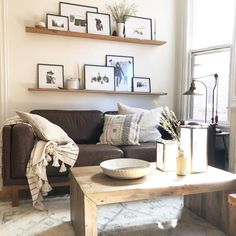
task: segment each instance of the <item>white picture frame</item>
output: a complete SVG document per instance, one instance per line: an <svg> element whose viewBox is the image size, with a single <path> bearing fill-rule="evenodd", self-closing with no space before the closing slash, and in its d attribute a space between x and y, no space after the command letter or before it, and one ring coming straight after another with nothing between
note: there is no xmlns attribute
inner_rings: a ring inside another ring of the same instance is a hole
<svg viewBox="0 0 236 236"><path fill-rule="evenodd" d="M86 19L86 13L87 11L92 12L98 12L98 8L96 7L83 5L75 4L64 2L60 2L59 5L59 11L61 16L67 16L69 20L69 31L86 33L86 28L87 24Z"/></svg>
<svg viewBox="0 0 236 236"><path fill-rule="evenodd" d="M114 83L115 85L114 78L114 67L110 67L98 65L93 65L85 64L84 67L84 77L85 89L88 90L93 90L110 91L114 91Z"/></svg>
<svg viewBox="0 0 236 236"><path fill-rule="evenodd" d="M64 86L64 67L63 65L49 64L37 64L37 72L38 88L55 88L53 89L63 88Z"/></svg>
<svg viewBox="0 0 236 236"><path fill-rule="evenodd" d="M152 19L150 18L146 18L142 17L125 15L125 36L128 38L136 38L144 40L152 40Z"/></svg>
<svg viewBox="0 0 236 236"><path fill-rule="evenodd" d="M58 30L63 31L68 31L69 29L69 22L68 17L64 16L62 16L51 14L47 14L46 17L46 24L48 29Z"/></svg>
<svg viewBox="0 0 236 236"><path fill-rule="evenodd" d="M87 29L87 33L97 34L102 35L111 35L111 29L110 16L109 14L92 12L88 12L86 13Z"/></svg>

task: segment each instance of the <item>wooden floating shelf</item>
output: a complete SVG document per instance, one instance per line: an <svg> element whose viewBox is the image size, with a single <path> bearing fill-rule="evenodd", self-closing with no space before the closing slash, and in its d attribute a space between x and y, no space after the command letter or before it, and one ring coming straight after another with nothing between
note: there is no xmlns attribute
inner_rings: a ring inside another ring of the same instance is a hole
<svg viewBox="0 0 236 236"><path fill-rule="evenodd" d="M68 92L85 93L93 93L110 94L117 94L134 95L145 95L149 96L153 95L154 96L163 96L168 94L166 93L152 93L136 92L132 92L114 91L110 91L92 90L88 90L68 89L59 89L41 88L28 88L29 91L38 92Z"/></svg>
<svg viewBox="0 0 236 236"><path fill-rule="evenodd" d="M153 40L143 40L139 39L127 38L115 36L97 35L99 34L83 33L77 32L65 31L53 30L45 28L27 27L25 28L26 32L35 33L52 35L63 36L76 37L93 39L102 40L113 41L129 43L138 44L149 45L153 45L160 46L166 43L165 41Z"/></svg>

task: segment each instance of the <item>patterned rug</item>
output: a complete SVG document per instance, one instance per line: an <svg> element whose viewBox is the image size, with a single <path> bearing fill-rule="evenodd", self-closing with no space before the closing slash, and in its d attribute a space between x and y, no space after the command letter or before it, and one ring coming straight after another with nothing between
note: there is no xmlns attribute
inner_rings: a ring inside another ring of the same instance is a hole
<svg viewBox="0 0 236 236"><path fill-rule="evenodd" d="M98 212L98 222L99 236L156 236L226 236L224 234L200 218L183 208L183 198L165 198L167 197L153 200L115 204L99 207ZM70 222L70 200L68 195L62 197L49 197L44 200L47 210L41 212L33 208L30 200L25 200L20 202L20 206L12 208L10 202L0 202L0 236L30 236L34 235L39 236L76 236Z"/></svg>

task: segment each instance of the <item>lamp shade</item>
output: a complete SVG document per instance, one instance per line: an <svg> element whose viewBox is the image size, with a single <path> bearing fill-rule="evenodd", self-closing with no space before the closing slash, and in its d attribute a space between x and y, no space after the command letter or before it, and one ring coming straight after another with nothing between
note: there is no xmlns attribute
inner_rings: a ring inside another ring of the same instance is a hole
<svg viewBox="0 0 236 236"><path fill-rule="evenodd" d="M198 125L184 125L186 126L181 126L181 130L180 135L181 135L180 142L180 146L183 151L185 156L188 160L188 167L191 173L198 173L207 171L208 161L207 151L208 143L208 126Z"/></svg>
<svg viewBox="0 0 236 236"><path fill-rule="evenodd" d="M194 90L196 90L195 82L193 81L192 80L190 87L187 91L182 94L185 95L203 95L199 93L198 93Z"/></svg>

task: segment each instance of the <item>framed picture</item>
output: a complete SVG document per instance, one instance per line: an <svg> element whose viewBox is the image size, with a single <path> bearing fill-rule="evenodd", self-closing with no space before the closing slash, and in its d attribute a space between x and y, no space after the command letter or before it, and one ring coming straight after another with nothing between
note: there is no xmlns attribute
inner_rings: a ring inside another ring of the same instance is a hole
<svg viewBox="0 0 236 236"><path fill-rule="evenodd" d="M87 29L87 33L99 34L106 35L110 35L111 33L110 15L108 14L100 13L88 12L86 13Z"/></svg>
<svg viewBox="0 0 236 236"><path fill-rule="evenodd" d="M152 19L150 18L146 18L134 16L124 15L126 21L125 26L125 34L127 38L134 38L143 39L152 40Z"/></svg>
<svg viewBox="0 0 236 236"><path fill-rule="evenodd" d="M98 12L98 8L96 7L88 6L84 5L72 4L73 3L60 2L59 5L60 16L68 16L69 18L69 31L80 32L86 32L86 24L87 26L86 19L86 13L87 11L92 12Z"/></svg>
<svg viewBox="0 0 236 236"><path fill-rule="evenodd" d="M150 78L142 77L133 77L133 92L145 92L150 93L151 91L151 89Z"/></svg>
<svg viewBox="0 0 236 236"><path fill-rule="evenodd" d="M109 67L97 65L91 65L85 64L84 67L84 73L85 81L84 79L85 85L85 89L90 90L99 90L110 91L114 91L114 67Z"/></svg>
<svg viewBox="0 0 236 236"><path fill-rule="evenodd" d="M59 87L63 88L64 86L64 67L63 65L47 64L37 64L38 82L38 88L59 88Z"/></svg>
<svg viewBox="0 0 236 236"><path fill-rule="evenodd" d="M130 56L107 55L106 55L106 65L108 66L112 66L114 67L115 77L115 90L118 91L132 91L132 78L134 75L134 57Z"/></svg>
<svg viewBox="0 0 236 236"><path fill-rule="evenodd" d="M68 17L64 16L60 16L52 14L47 14L46 16L46 20L47 28L50 29L56 30L67 31L69 30L69 22Z"/></svg>

